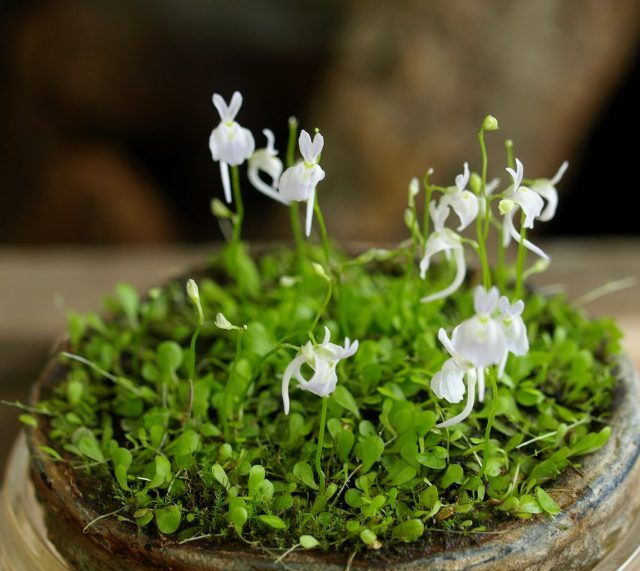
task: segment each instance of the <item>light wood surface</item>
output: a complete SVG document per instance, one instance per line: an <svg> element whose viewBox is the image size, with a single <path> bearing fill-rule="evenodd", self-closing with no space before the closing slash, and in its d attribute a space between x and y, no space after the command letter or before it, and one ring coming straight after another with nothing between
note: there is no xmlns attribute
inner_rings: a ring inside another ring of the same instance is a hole
<svg viewBox="0 0 640 571"><path fill-rule="evenodd" d="M147 288L202 261L208 250L205 246L184 246L115 249L111 248L50 248L40 249L0 248L0 398L9 400L26 398L28 388L43 364L47 353L64 330L68 311L100 311L102 297L112 292L117 282L126 281L140 288ZM537 285L554 291L565 290L571 299L577 299L607 283L635 277L635 284L620 291L601 297L584 306L595 315L610 315L616 318L625 333L625 348L640 368L640 240L592 240L550 241L543 246L553 259L548 271L531 280ZM0 405L0 469L8 447L18 429L16 410Z"/></svg>

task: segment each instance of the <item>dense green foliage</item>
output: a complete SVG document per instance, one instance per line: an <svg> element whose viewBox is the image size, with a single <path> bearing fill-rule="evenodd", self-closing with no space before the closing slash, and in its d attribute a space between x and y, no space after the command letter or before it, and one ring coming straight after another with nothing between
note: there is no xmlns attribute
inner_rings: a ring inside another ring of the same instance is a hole
<svg viewBox="0 0 640 571"><path fill-rule="evenodd" d="M69 375L39 407L53 446L45 449L55 460L81 467L103 482L111 497L104 504L118 507L120 519L185 540L202 537L205 542L234 537L272 547L374 547L419 540L431 528L480 532L507 517L549 517L561 511L548 485L562 470L606 443L619 333L611 320L591 320L560 297L526 296L525 316L532 348L526 357L511 357L496 402L491 390L466 421L449 429L435 429L435 423L463 408L437 399L428 384L448 356L436 340L438 327L450 328L473 313L471 290L467 285L449 299L421 305L426 286L403 249L395 253L372 251L352 260L336 252L328 280L291 250L279 250L253 261L238 243L224 249L196 279L206 320L197 342L192 396L190 389L191 337L198 324L198 313L185 293L185 280L171 282L141 298L130 286L122 285L107 303L108 317L73 315L70 324L70 353L87 361L62 356ZM321 495L314 463L322 398L291 387L291 414L282 413L281 375L297 349L313 333L319 339L326 324L339 344L346 336L361 342L357 355L338 364L339 385L329 399L322 463L327 477L326 493ZM428 288L451 282L451 267L431 270ZM218 311L245 330L221 330L213 324ZM489 439L484 436L490 410L496 413Z"/></svg>

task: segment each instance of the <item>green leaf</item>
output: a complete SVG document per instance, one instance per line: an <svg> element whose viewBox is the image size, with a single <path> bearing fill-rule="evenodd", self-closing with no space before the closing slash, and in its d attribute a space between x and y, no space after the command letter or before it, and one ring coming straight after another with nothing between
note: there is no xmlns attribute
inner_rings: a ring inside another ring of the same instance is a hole
<svg viewBox="0 0 640 571"><path fill-rule="evenodd" d="M232 505L229 510L228 516L239 536L242 534L242 530L244 525L248 519L248 512L244 505Z"/></svg>
<svg viewBox="0 0 640 571"><path fill-rule="evenodd" d="M450 464L447 468L441 479L440 484L442 488L446 489L455 483L460 485L464 480L464 471L462 467L458 464Z"/></svg>
<svg viewBox="0 0 640 571"><path fill-rule="evenodd" d="M361 417L360 412L356 402L353 396L349 390L343 385L338 385L335 390L332 396L333 400L342 407L350 412L359 419Z"/></svg>
<svg viewBox="0 0 640 571"><path fill-rule="evenodd" d="M259 486L262 484L265 479L265 469L260 465L255 465L250 468L248 484L249 496L252 497L256 496L259 490Z"/></svg>
<svg viewBox="0 0 640 571"><path fill-rule="evenodd" d="M588 454L596 451L606 444L611 434L611 428L607 426L597 433L589 433L570 448L569 456L576 456Z"/></svg>
<svg viewBox="0 0 640 571"><path fill-rule="evenodd" d="M526 494L519 497L520 505L518 511L523 513L534 514L541 513L542 510L541 507L533 496Z"/></svg>
<svg viewBox="0 0 640 571"><path fill-rule="evenodd" d="M417 476L417 469L403 461L397 461L391 466L387 480L386 480L389 485L396 486L400 486L407 483Z"/></svg>
<svg viewBox="0 0 640 571"><path fill-rule="evenodd" d="M70 405L73 406L77 405L81 401L84 391L84 387L83 383L77 380L71 380L67 385L67 399Z"/></svg>
<svg viewBox="0 0 640 571"><path fill-rule="evenodd" d="M448 452L446 448L439 446L437 446L426 452L418 454L416 458L419 463L429 468L440 470L445 468L447 464Z"/></svg>
<svg viewBox="0 0 640 571"><path fill-rule="evenodd" d="M439 497L437 487L434 485L430 485L427 489L420 493L420 501L423 506L428 509L432 509Z"/></svg>
<svg viewBox="0 0 640 571"><path fill-rule="evenodd" d="M308 463L304 462L299 462L295 464L293 470L293 474L303 483L308 487L318 491L318 486L315 481L313 471L311 467Z"/></svg>
<svg viewBox="0 0 640 571"><path fill-rule="evenodd" d="M118 447L112 451L111 455L114 466L114 474L117 481L121 488L127 491L130 491L127 480L128 470L132 462L132 456L130 451L126 448Z"/></svg>
<svg viewBox="0 0 640 571"><path fill-rule="evenodd" d="M374 463L381 459L385 447L383 439L377 435L373 435L364 438L356 445L355 452L357 458L361 460L362 464L362 473L366 473L370 470Z"/></svg>
<svg viewBox="0 0 640 571"><path fill-rule="evenodd" d="M355 442L355 437L352 431L342 429L337 432L336 437L336 451L338 459L342 462L347 462L352 448Z"/></svg>
<svg viewBox="0 0 640 571"><path fill-rule="evenodd" d="M92 432L90 436L84 436L80 438L77 444L78 448L83 455L97 462L104 462L104 457L101 448Z"/></svg>
<svg viewBox="0 0 640 571"><path fill-rule="evenodd" d="M162 373L168 376L174 376L184 360L184 353L181 347L174 341L164 341L159 344L156 351L156 359L158 367Z"/></svg>
<svg viewBox="0 0 640 571"><path fill-rule="evenodd" d="M310 535L301 535L299 539L300 545L305 549L312 549L320 545L320 542L314 537Z"/></svg>
<svg viewBox="0 0 640 571"><path fill-rule="evenodd" d="M403 542L413 542L420 538L424 532L424 525L420 519L410 519L392 528L392 536L393 538Z"/></svg>
<svg viewBox="0 0 640 571"><path fill-rule="evenodd" d="M123 311L133 329L137 329L138 325L138 312L140 301L139 295L136 289L129 284L123 283L119 283L116 287L116 295Z"/></svg>
<svg viewBox="0 0 640 571"><path fill-rule="evenodd" d="M200 443L200 436L194 431L190 429L186 429L171 445L171 449L173 453L174 457L178 458L186 456L190 456L197 451Z"/></svg>
<svg viewBox="0 0 640 571"><path fill-rule="evenodd" d="M85 317L74 312L70 312L68 316L68 328L70 341L73 348L77 347L86 330L87 321Z"/></svg>
<svg viewBox="0 0 640 571"><path fill-rule="evenodd" d="M172 534L179 528L181 521L181 509L176 505L170 505L156 510L155 515L156 525L161 532L165 534Z"/></svg>
<svg viewBox="0 0 640 571"><path fill-rule="evenodd" d="M18 416L19 420L19 421L28 426L35 428L37 428L38 424L37 419L33 416L29 414L22 414Z"/></svg>
<svg viewBox="0 0 640 571"><path fill-rule="evenodd" d="M228 491L231 487L229 479L225 471L220 464L217 463L212 466L212 473L215 479Z"/></svg>
<svg viewBox="0 0 640 571"><path fill-rule="evenodd" d="M365 528L360 533L360 538L365 545L372 546L377 539L377 535L369 529Z"/></svg>
<svg viewBox="0 0 640 571"><path fill-rule="evenodd" d="M265 515L260 515L256 518L263 523L275 529L286 529L287 525L282 519L277 516L264 514Z"/></svg>
<svg viewBox="0 0 640 571"><path fill-rule="evenodd" d="M37 448L51 456L54 460L62 460L62 458L60 454L54 449L48 446L42 445L41 445Z"/></svg>
<svg viewBox="0 0 640 571"><path fill-rule="evenodd" d="M536 485L535 492L536 498L541 508L546 512L551 515L558 515L562 510L560 507L546 491L540 487Z"/></svg>
<svg viewBox="0 0 640 571"><path fill-rule="evenodd" d="M148 484L149 489L157 488L163 485L169 481L171 474L171 464L165 456L157 455L154 460L155 464L155 473L152 479Z"/></svg>

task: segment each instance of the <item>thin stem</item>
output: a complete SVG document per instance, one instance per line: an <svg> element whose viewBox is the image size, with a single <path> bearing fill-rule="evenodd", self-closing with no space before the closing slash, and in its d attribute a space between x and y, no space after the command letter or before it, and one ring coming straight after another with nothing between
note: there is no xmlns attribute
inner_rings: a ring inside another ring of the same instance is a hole
<svg viewBox="0 0 640 571"><path fill-rule="evenodd" d="M294 165L295 157L295 146L297 134L298 126L298 120L293 116L289 118L288 126L289 126L288 140L286 154L286 164L288 168Z"/></svg>
<svg viewBox="0 0 640 571"><path fill-rule="evenodd" d="M482 469L482 474L484 475L489 458L490 438L491 430L496 416L499 396L498 388L495 376L491 370L487 375L492 392L492 399L486 426L484 440L484 447Z"/></svg>
<svg viewBox="0 0 640 571"><path fill-rule="evenodd" d="M496 276L498 281L498 285L501 291L503 291L506 285L506 259L505 248L503 240L503 226L501 223L500 225L496 271ZM507 162L507 166L510 168L515 169L514 151L513 146L513 141L508 138L505 142L505 146Z"/></svg>
<svg viewBox="0 0 640 571"><path fill-rule="evenodd" d="M328 398L321 398L322 402L318 440L318 445L316 455L316 470L319 478L320 488L320 496L324 496L326 483L326 478L322 468L322 453L324 438L326 419L328 404Z"/></svg>
<svg viewBox="0 0 640 571"><path fill-rule="evenodd" d="M425 244L428 237L429 232L430 228L430 222L429 205L430 205L433 187L430 183L430 175L434 172L430 168L425 175L423 180L423 184L425 189L425 199L423 207L423 237Z"/></svg>
<svg viewBox="0 0 640 571"><path fill-rule="evenodd" d="M317 193L316 194L314 204L314 209L320 230L323 250L326 264L328 268L330 264L330 246L324 218L322 214L318 200Z"/></svg>
<svg viewBox="0 0 640 571"><path fill-rule="evenodd" d="M305 243L303 237L299 216L299 204L295 201L290 204L290 219L294 240L299 257L302 258L304 253L304 247ZM294 117L290 117L288 123L289 129L286 153L286 164L287 168L294 166L295 160L295 147L298 128L298 120Z"/></svg>
<svg viewBox="0 0 640 571"><path fill-rule="evenodd" d="M228 441L229 437L228 427L233 413L231 400L229 392L232 381L242 348L242 342L243 330L237 331L236 349L236 353L233 365L224 388L222 402L222 415L223 432L226 440Z"/></svg>
<svg viewBox="0 0 640 571"><path fill-rule="evenodd" d="M234 199L236 206L236 218L233 230L232 242L235 244L239 243L241 238L241 232L244 219L244 205L243 205L239 179L239 170L237 165L231 167L232 183L232 187Z"/></svg>
<svg viewBox="0 0 640 571"><path fill-rule="evenodd" d="M317 312L312 323L310 331L312 335L318 323L320 318L325 311L332 297L333 289L333 284L332 280L327 280L327 291L323 303Z"/></svg>
<svg viewBox="0 0 640 571"><path fill-rule="evenodd" d="M486 232L485 234L486 219L490 214L490 205L486 195L486 185L488 158L484 138L484 129L481 128L478 134L482 158L480 200L484 202L484 217L479 215L476 220L478 245L478 253L481 263L484 288L488 290L491 286L491 277L486 248Z"/></svg>
<svg viewBox="0 0 640 571"><path fill-rule="evenodd" d="M525 215L522 211L521 218L520 241L518 247L516 271L516 282L514 295L516 299L520 299L522 292L524 268L526 256L526 249L524 245L526 238L526 229L524 225Z"/></svg>
<svg viewBox="0 0 640 571"><path fill-rule="evenodd" d="M289 208L290 216L290 221L295 244L298 255L301 259L303 257L305 244L300 223L299 214L299 203L295 201L292 201Z"/></svg>
<svg viewBox="0 0 640 571"><path fill-rule="evenodd" d="M188 364L189 382L189 390L185 420L185 424L191 417L193 405L194 385L194 379L196 367L196 342L202 328L201 324L199 323L192 336L190 346L190 359Z"/></svg>

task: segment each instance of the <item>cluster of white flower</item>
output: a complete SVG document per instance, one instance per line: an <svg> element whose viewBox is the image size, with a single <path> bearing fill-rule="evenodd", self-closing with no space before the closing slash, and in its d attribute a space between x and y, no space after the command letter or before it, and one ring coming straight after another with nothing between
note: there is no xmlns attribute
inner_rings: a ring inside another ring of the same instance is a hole
<svg viewBox="0 0 640 571"><path fill-rule="evenodd" d="M533 228L535 220L548 221L554 216L558 201L557 185L569 164L565 161L553 178L532 180L528 187L523 185L524 170L521 162L515 158L515 168L506 168L513 182L503 192L497 193L500 181L495 179L487 183L475 174L475 185L468 164L464 163L463 172L455 177L455 185L444 188L431 186L426 182L429 198L433 189L442 193L439 201L431 200L427 208L434 227L428 235L421 236L415 214L415 197L420 189L416 178L409 186L409 208L407 222L415 242L423 249L419 265L420 277L425 280L433 256L441 252L456 265L455 277L448 286L421 299L425 303L449 296L461 286L466 276L465 243L474 244L481 259L484 283L488 288L490 281L485 240L492 221L501 228L501 243L504 248L513 240L517 241L522 255L525 247L547 262L549 256L525 237L526 229ZM438 427L447 427L464 420L472 410L477 386L480 403L484 400L486 369L495 366L497 378L503 377L509 353L521 356L529 351L527 330L522 318L525 303L519 299L513 304L494 287L487 289L479 285L474 292L475 315L453 329L451 339L442 327L437 335L450 357L431 381L431 388L438 397L453 403L459 403L467 390L467 401L461 413L441 423ZM275 149L273 132L265 128L266 147L256 150L253 135L234 120L242 104L242 96L235 91L228 106L220 94L214 94L213 101L222 121L211 133L210 146L213 159L219 161L225 197L229 204L233 199L228 166L237 166L248 160L248 178L256 189L280 203L307 202L305 233L309 237L316 201L316 187L326 176L319 162L325 140L319 132L312 138L305 130L301 131L298 142L302 160L283 171L283 165ZM351 343L347 337L344 347L331 343L329 330L325 326L325 337L322 343L306 342L284 371L282 382L282 395L285 413L289 413L289 384L293 377L298 383L300 389L326 398L336 389L337 379L336 367L340 361L354 355L358 348L358 341ZM497 121L490 115L484 120L480 134L483 153L483 174L486 170L483 131L497 130ZM463 238L460 233L470 226L475 220L477 224L478 244ZM444 226L452 209L460 221L455 231ZM215 324L222 329L243 329L230 324L220 313ZM498 199L502 223L491 212L491 202ZM520 291L522 270L520 266L516 291ZM514 218L520 212L520 231L516 227ZM272 180L268 183L260 177L263 172ZM305 368L313 372L308 379L303 372Z"/></svg>
<svg viewBox="0 0 640 571"><path fill-rule="evenodd" d="M232 203L232 190L228 166L238 166L248 160L248 179L255 188L267 196L285 205L303 201L307 203L305 230L307 236L310 236L315 200L316 185L325 178L325 173L318 163L325 139L317 132L312 140L308 132L302 130L299 137L299 147L303 160L283 171L283 165L274 146L275 138L272 130L264 129L263 133L267 139L267 147L256 150L253 136L249 130L240 126L235 120L242 104L242 95L235 91L229 104L217 93L213 95L213 102L220 116L221 121L211 134L209 144L213 160L219 162L226 203ZM267 184L260 176L261 171L271 178L271 183Z"/></svg>
<svg viewBox="0 0 640 571"><path fill-rule="evenodd" d="M285 414L289 414L289 384L292 377L298 382L299 388L322 397L328 397L335 389L338 381L336 368L339 361L352 356L357 352L359 344L357 340L352 343L346 337L344 347L330 343L330 331L325 326L325 336L322 343L314 344L310 341L300 348L298 353L286 368L282 381L282 396ZM302 370L305 364L313 370L313 374L309 379L305 379Z"/></svg>
<svg viewBox="0 0 640 571"><path fill-rule="evenodd" d="M435 254L443 252L447 257L452 255L456 266L456 274L451 284L444 289L424 297L421 301L426 303L448 296L457 290L463 282L466 274L463 241L459 233L469 226L477 217L486 215L487 202L498 188L499 179L495 179L486 185L485 194L487 200L467 189L470 177L468 164L464 163L463 173L455 177L455 185L444 189L439 202L432 201L429 206L430 216L435 230L427 237L420 266L420 275L424 280L431 263L431 259ZM540 248L521 236L514 224L514 217L519 209L523 215L523 226L528 229L533 228L534 220L547 221L554 216L558 200L556 185L569 165L565 161L552 179L539 179L534 181L530 188L522 185L523 177L523 167L521 162L516 158L516 169L506 168L507 172L511 175L513 182L500 196L499 211L504 217L502 228L502 241L505 248L513 239L542 258L548 261L548 256ZM444 226L452 208L460 220L457 232L445 227Z"/></svg>
<svg viewBox="0 0 640 571"><path fill-rule="evenodd" d="M485 369L493 365L497 365L499 378L503 375L509 353L521 356L528 352L529 346L526 327L521 316L525 304L521 299L511 305L505 296L501 297L496 286L487 291L478 285L474 291L474 316L464 321L454 329L450 338L442 327L437 336L451 357L445 362L441 370L431 379L431 388L438 397L455 404L462 400L465 390L463 379L467 378L467 402L462 412L454 417L437 425L439 427L446 427L459 423L469 415L474 405L476 382L478 389L478 398L481 403L484 399L485 385Z"/></svg>

